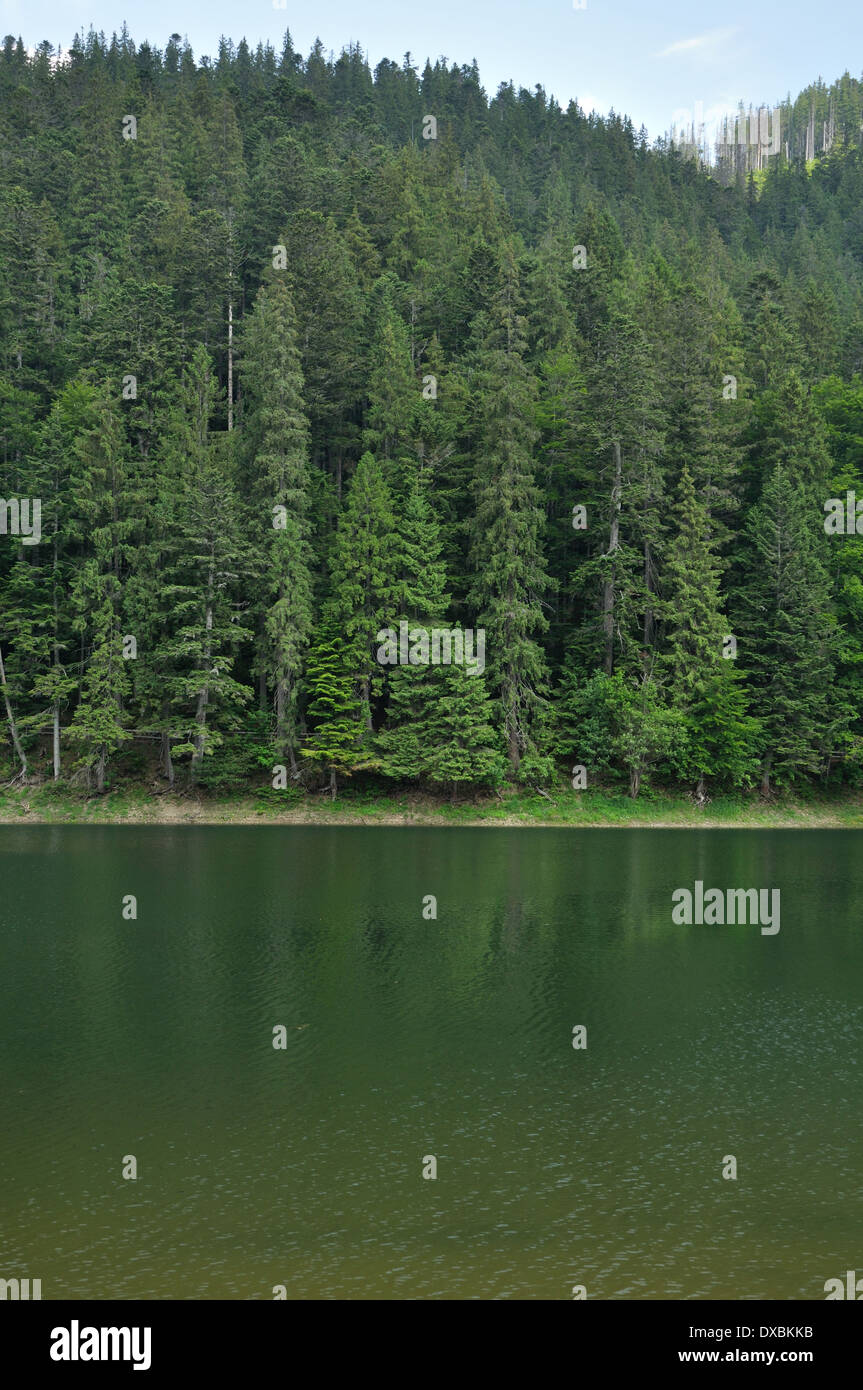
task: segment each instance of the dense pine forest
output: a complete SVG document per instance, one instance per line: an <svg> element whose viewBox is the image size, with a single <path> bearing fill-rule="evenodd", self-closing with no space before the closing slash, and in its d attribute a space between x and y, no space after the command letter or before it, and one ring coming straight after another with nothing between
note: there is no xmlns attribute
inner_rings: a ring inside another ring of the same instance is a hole
<svg viewBox="0 0 863 1390"><path fill-rule="evenodd" d="M60 56L6 38L0 58L0 769L5 781L57 780L98 794L127 778L170 789L315 788L414 786L445 794L505 784L687 788L699 799L723 788L860 785L863 756L863 543L855 535L856 495L863 496L863 86L847 76L783 106L785 149L760 168L714 168L613 113L604 119L509 84L488 99L475 64L368 62L355 47L334 56L222 41L216 59L196 58L175 34L162 52L124 33L110 40L92 33ZM438 628L453 651L484 634L484 661L434 660L423 634ZM401 656L387 656L382 631L395 631Z"/></svg>

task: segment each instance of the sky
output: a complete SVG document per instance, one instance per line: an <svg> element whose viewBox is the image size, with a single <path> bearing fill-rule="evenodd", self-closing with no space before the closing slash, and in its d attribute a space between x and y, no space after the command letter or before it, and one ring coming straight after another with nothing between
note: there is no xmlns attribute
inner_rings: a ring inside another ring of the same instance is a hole
<svg viewBox="0 0 863 1390"><path fill-rule="evenodd" d="M565 106L571 98L605 116L611 108L646 126L652 139L685 122L686 113L700 112L708 127L720 112L744 104L770 105L821 77L828 83L846 71L863 76L863 4L858 0L834 0L819 6L808 0L724 0L709 8L682 0L412 0L248 0L241 5L224 0L0 0L0 32L21 36L28 49L45 40L67 48L76 32L119 30L124 19L136 44L145 39L162 47L172 31L187 37L196 57L214 53L220 35L255 44L268 40L278 48L286 28L305 57L317 36L329 52L358 41L373 66L384 57L400 62L407 51L421 68L428 56L467 64L476 58L484 87L491 95L504 80L529 88L540 85Z"/></svg>

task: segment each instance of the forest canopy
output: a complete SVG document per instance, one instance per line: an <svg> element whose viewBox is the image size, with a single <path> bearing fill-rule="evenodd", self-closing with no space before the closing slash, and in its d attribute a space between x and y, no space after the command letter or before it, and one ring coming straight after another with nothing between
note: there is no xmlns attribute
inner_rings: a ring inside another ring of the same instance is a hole
<svg viewBox="0 0 863 1390"><path fill-rule="evenodd" d="M856 539L856 497L863 499L863 87L847 74L781 105L783 150L759 168L712 166L613 113L604 119L508 84L489 99L475 64L368 62L356 46L336 56L222 41L215 59L199 58L174 34L162 51L124 31L110 40L92 32L62 55L6 37L0 56L0 756L5 778L65 778L99 793L122 776L178 787L393 785L444 789L558 781L705 788L860 783L863 727L863 542ZM451 654L483 640L483 661L433 660L427 633Z"/></svg>

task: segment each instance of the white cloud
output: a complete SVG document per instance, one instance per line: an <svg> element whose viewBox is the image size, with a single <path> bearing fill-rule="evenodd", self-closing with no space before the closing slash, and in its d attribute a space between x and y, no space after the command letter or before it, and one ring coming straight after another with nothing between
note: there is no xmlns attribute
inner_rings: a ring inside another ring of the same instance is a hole
<svg viewBox="0 0 863 1390"><path fill-rule="evenodd" d="M738 31L734 28L722 28L709 31L699 36L676 41L654 56L663 58L696 51L702 53L711 52Z"/></svg>
<svg viewBox="0 0 863 1390"><path fill-rule="evenodd" d="M605 109L597 99L590 93L586 93L576 98L578 105L584 114L588 115L592 112L600 114Z"/></svg>

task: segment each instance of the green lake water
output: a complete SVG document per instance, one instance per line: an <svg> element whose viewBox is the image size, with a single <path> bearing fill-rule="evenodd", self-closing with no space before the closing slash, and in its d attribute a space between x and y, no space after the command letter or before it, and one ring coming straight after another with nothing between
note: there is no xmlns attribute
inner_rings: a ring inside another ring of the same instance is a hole
<svg viewBox="0 0 863 1390"><path fill-rule="evenodd" d="M863 844L859 832L737 832L301 827L44 827L0 827L0 1277L41 1278L43 1299L271 1299L277 1284L292 1298L570 1298L576 1284L592 1299L824 1299L824 1280L863 1268ZM769 937L757 925L679 926L672 921L671 893L700 879L708 886L780 889L781 931ZM138 1180L122 1179L124 1155L136 1156ZM137 921L123 920L122 899L137 897ZM572 1048L574 1026L587 1027L587 1049ZM437 921L422 917L425 896L437 897ZM273 1049L274 1025L287 1028L287 1048ZM423 1179L423 1158L437 1158L437 1179ZM737 1158L737 1180L721 1176L727 1155Z"/></svg>

